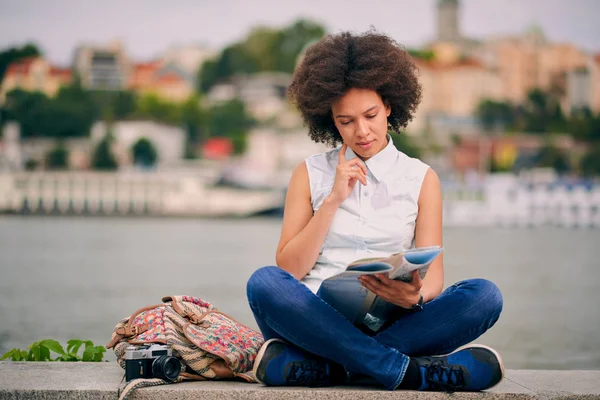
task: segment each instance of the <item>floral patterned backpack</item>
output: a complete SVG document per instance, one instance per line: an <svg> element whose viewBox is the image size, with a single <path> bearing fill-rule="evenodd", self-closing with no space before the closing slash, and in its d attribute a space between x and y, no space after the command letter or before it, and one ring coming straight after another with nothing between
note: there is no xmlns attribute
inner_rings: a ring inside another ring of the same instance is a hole
<svg viewBox="0 0 600 400"><path fill-rule="evenodd" d="M190 296L171 296L162 298L163 304L146 307L136 311L129 317L123 319L116 326L112 335L112 339L105 347L113 348L121 368L125 368L125 348L131 344L157 343L170 345L174 356L182 361L184 371L179 375L183 379L205 380L210 379L240 379L250 382L257 382L251 371L257 354L264 341L262 335L220 312L210 303L199 298Z"/></svg>

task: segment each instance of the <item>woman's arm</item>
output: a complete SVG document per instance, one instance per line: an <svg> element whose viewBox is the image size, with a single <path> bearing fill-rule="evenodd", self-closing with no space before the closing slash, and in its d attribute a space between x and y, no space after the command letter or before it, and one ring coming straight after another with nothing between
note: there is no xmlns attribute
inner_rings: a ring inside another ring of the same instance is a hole
<svg viewBox="0 0 600 400"><path fill-rule="evenodd" d="M415 233L415 247L423 247L437 245L442 246L442 200L441 187L438 175L430 168L427 172L424 179L420 193L418 202L419 208L416 224ZM429 268L421 288L421 293L425 302L433 299L442 292L444 281L443 258L443 251L436 259Z"/></svg>
<svg viewBox="0 0 600 400"><path fill-rule="evenodd" d="M280 239L276 253L276 262L279 267L289 272L298 279L302 279L312 268L317 259L332 220L339 206L329 198L325 199L319 210L313 215L308 174L306 163L301 163L294 171L290 180L286 197L282 229Z"/></svg>
<svg viewBox="0 0 600 400"><path fill-rule="evenodd" d="M288 188L285 205L282 230L276 254L276 262L279 267L289 272L298 279L302 279L314 266L332 221L340 205L352 191L357 182L361 181L363 185L367 184L366 178L367 172L366 167L363 162L356 158L346 161L345 154L347 146L343 144L339 152L335 178L331 193L327 197L314 215L311 202L310 186L307 167L305 163L300 164L293 173Z"/></svg>

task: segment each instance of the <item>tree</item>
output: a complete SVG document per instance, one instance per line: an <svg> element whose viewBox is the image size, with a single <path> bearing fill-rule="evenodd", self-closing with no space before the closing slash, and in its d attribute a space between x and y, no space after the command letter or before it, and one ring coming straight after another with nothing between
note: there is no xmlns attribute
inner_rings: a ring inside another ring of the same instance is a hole
<svg viewBox="0 0 600 400"><path fill-rule="evenodd" d="M205 61L201 66L197 74L197 91L200 93L207 93L213 85L214 86L218 82L219 78L219 72L217 66L217 59L211 59Z"/></svg>
<svg viewBox="0 0 600 400"><path fill-rule="evenodd" d="M525 131L535 133L564 132L567 127L565 118L561 108L559 100L539 88L531 90L527 95L527 99L524 105L524 112L523 119Z"/></svg>
<svg viewBox="0 0 600 400"><path fill-rule="evenodd" d="M0 52L0 85L2 82L5 74L10 64L21 59L29 57L40 56L41 52L40 51L35 44L29 43L21 47L12 47L4 51Z"/></svg>
<svg viewBox="0 0 600 400"><path fill-rule="evenodd" d="M52 99L40 92L29 92L18 89L10 91L7 95L5 108L7 119L19 122L21 129L22 138L35 137L46 137L62 139L72 137L87 137L92 124L97 115L97 111L90 95L80 87L74 85L61 88L56 97Z"/></svg>
<svg viewBox="0 0 600 400"><path fill-rule="evenodd" d="M557 173L562 174L569 171L571 168L569 160L565 153L551 144L549 143L543 147L538 154L536 164L537 167L542 167L553 168Z"/></svg>
<svg viewBox="0 0 600 400"><path fill-rule="evenodd" d="M92 168L96 170L105 170L109 171L118 169L118 164L112 152L111 145L111 135L108 134L99 142L94 150L92 157L91 164Z"/></svg>
<svg viewBox="0 0 600 400"><path fill-rule="evenodd" d="M274 66L276 71L292 73L294 70L299 57L308 46L322 38L326 32L323 26L315 22L304 19L299 19L289 26L280 31L277 35L273 48L273 52L275 56L275 61Z"/></svg>
<svg viewBox="0 0 600 400"><path fill-rule="evenodd" d="M590 177L595 176L600 178L600 144L596 144L584 155L580 161L579 167L581 172L583 176Z"/></svg>
<svg viewBox="0 0 600 400"><path fill-rule="evenodd" d="M114 94L113 109L114 117L118 120L126 118L130 116L134 113L136 105L137 97L135 93L131 91L119 91Z"/></svg>
<svg viewBox="0 0 600 400"><path fill-rule="evenodd" d="M563 112L559 102L557 100L554 105L550 107L554 109L550 113L550 117L548 122L547 127L548 132L557 133L563 133L568 131L568 122Z"/></svg>
<svg viewBox="0 0 600 400"><path fill-rule="evenodd" d="M139 98L137 104L135 115L148 118L162 122L172 124L177 124L181 123L182 114L181 105L163 100L154 94L148 94Z"/></svg>
<svg viewBox="0 0 600 400"><path fill-rule="evenodd" d="M40 92L28 92L20 89L16 89L7 93L5 104L5 113L7 120L18 122L20 125L22 138L35 137L41 136L45 128L44 125L50 105L50 99L44 94Z"/></svg>
<svg viewBox="0 0 600 400"><path fill-rule="evenodd" d="M250 53L243 43L236 43L223 49L219 56L214 60L208 60L202 65L198 75L199 87L203 93L208 92L212 86L237 74L244 73L251 73L259 71L258 61Z"/></svg>
<svg viewBox="0 0 600 400"><path fill-rule="evenodd" d="M198 72L198 88L201 93L207 93L211 87L220 82L225 81L238 74L246 74L258 72L273 71L292 73L298 59L307 46L319 39L325 34L325 30L320 24L301 19L280 30L276 30L268 27L260 26L251 30L245 39L227 47L213 60L205 61Z"/></svg>
<svg viewBox="0 0 600 400"><path fill-rule="evenodd" d="M515 121L515 108L508 102L501 102L488 99L484 99L479 104L475 112L477 119L486 131L492 131L498 127L499 127L503 130L514 125Z"/></svg>
<svg viewBox="0 0 600 400"><path fill-rule="evenodd" d="M207 113L200 105L200 99L196 96L191 96L182 106L181 112L182 118L182 123L186 131L186 143L185 158L191 159L196 158L196 154L195 149L206 139L208 132L209 117Z"/></svg>
<svg viewBox="0 0 600 400"><path fill-rule="evenodd" d="M244 152L247 144L247 131L254 123L253 119L247 115L244 103L238 99L234 99L228 102L214 106L210 111L209 131L211 136L220 137L226 137L232 140L234 153L239 154Z"/></svg>
<svg viewBox="0 0 600 400"><path fill-rule="evenodd" d="M104 113L108 113L110 117L120 121L133 115L136 110L137 102L137 96L135 92L127 90L115 91L104 91L94 90L89 92L89 96L92 101L93 105L97 112L96 115L97 118L102 118Z"/></svg>
<svg viewBox="0 0 600 400"><path fill-rule="evenodd" d="M588 108L582 108L584 109L574 110L568 123L570 132L576 139L589 142L600 142L600 113L595 116L592 113Z"/></svg>
<svg viewBox="0 0 600 400"><path fill-rule="evenodd" d="M227 102L213 106L210 111L210 118L209 129L212 136L224 137L228 136L228 132L237 131L245 131L252 125L253 121L247 114L245 109L245 105L241 100L237 98Z"/></svg>
<svg viewBox="0 0 600 400"><path fill-rule="evenodd" d="M68 168L69 160L69 152L65 145L62 141L58 141L56 145L46 156L46 165L48 169L63 169Z"/></svg>
<svg viewBox="0 0 600 400"><path fill-rule="evenodd" d="M397 149L410 157L419 158L421 157L421 149L414 145L412 138L405 133L397 134L393 132L390 132L394 145Z"/></svg>
<svg viewBox="0 0 600 400"><path fill-rule="evenodd" d="M158 155L156 149L150 140L144 137L135 142L131 149L132 156L134 161L134 164L143 167L148 168L153 166L157 163Z"/></svg>
<svg viewBox="0 0 600 400"><path fill-rule="evenodd" d="M431 50L409 49L407 51L413 58L420 59L427 61L432 61L435 57L435 53Z"/></svg>
<svg viewBox="0 0 600 400"><path fill-rule="evenodd" d="M549 118L548 111L548 99L546 94L541 89L534 89L528 93L527 100L525 104L525 108L526 112L525 117L525 130L529 132L538 133L546 132L546 125Z"/></svg>

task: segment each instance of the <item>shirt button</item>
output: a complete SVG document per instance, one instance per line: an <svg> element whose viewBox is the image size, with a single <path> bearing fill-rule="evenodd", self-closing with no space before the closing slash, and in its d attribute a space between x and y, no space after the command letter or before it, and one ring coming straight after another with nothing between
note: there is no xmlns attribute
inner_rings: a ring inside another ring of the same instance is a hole
<svg viewBox="0 0 600 400"><path fill-rule="evenodd" d="M364 193L363 191L363 196L366 197L368 197L369 194L366 190Z"/></svg>

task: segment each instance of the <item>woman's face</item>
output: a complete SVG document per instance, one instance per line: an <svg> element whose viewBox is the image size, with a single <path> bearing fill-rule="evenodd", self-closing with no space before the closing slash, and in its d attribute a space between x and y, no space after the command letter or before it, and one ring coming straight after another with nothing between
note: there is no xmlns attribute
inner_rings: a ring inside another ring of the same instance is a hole
<svg viewBox="0 0 600 400"><path fill-rule="evenodd" d="M373 90L352 88L345 95L332 104L332 117L337 128L344 141L361 159L365 161L379 152L387 145L387 119L391 111L390 107L385 105L378 93Z"/></svg>

